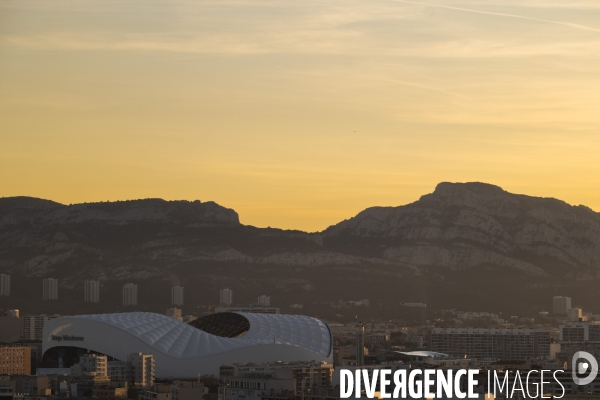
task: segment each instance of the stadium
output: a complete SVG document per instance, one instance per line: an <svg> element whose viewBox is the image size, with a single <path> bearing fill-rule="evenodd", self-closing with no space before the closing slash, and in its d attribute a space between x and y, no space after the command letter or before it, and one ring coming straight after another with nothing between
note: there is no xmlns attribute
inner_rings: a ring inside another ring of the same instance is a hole
<svg viewBox="0 0 600 400"><path fill-rule="evenodd" d="M207 374L218 375L220 366L236 363L249 363L303 361L332 361L332 334L326 322L310 317L297 315L243 313L228 312L212 314L186 324L163 314L139 312L127 313L69 316L52 319L45 324L43 332L43 351L45 360L48 355L59 358L58 366L67 367L77 359L78 354L88 351L106 355L113 359L126 360L129 354L141 352L154 354L156 378L184 378Z"/></svg>

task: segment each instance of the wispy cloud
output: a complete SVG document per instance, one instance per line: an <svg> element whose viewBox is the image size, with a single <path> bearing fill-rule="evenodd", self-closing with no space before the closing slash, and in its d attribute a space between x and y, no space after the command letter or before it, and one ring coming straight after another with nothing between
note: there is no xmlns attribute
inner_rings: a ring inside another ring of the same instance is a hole
<svg viewBox="0 0 600 400"><path fill-rule="evenodd" d="M35 50L88 51L145 51L217 55L264 55L268 54L305 55L346 55L372 57L472 58L556 56L595 57L599 52L598 28L581 23L567 22L509 12L488 11L490 6L519 10L519 6L506 7L500 2L488 2L486 11L462 6L403 0L378 0L371 2L351 1L342 5L312 1L287 3L251 0L253 1L201 2L177 1L169 4L168 13L161 15L156 3L133 6L126 2L103 2L88 9L81 3L59 2L60 11L44 10L52 24L44 25L33 19L30 26L13 31L6 28L0 31L0 46ZM451 14L431 15L426 8L435 8L477 15L519 19L549 24L545 35L539 35L539 23L521 27L518 33L499 27L481 28L477 20L460 22L459 30ZM552 25L592 33L588 38L572 38L552 29ZM550 1L528 0L524 5L541 7ZM41 1L27 1L23 7L48 7ZM476 5L485 3L472 1L465 3ZM156 27L155 20L161 21L161 28ZM72 14L79 17L63 19Z"/></svg>
<svg viewBox="0 0 600 400"><path fill-rule="evenodd" d="M430 7L434 7L466 12L496 16L515 18L561 25L577 29L596 32L600 32L600 29L583 25L567 22L551 20L520 15L506 13L486 11L471 9L445 5L429 3L417 2L406 0L392 0L401 3L412 4Z"/></svg>
<svg viewBox="0 0 600 400"><path fill-rule="evenodd" d="M566 40L534 42L520 40L508 37L503 39L466 37L453 39L441 39L433 38L426 42L415 41L410 38L401 38L396 41L373 46L374 39L359 30L345 29L326 31L316 29L277 34L273 33L256 33L252 35L218 33L203 35L195 33L156 34L94 35L67 32L14 35L0 35L0 46L13 47L38 50L81 51L142 51L199 54L229 55L294 54L375 56L380 57L458 58L491 58L555 56L566 56L578 58L600 58L600 39L584 42L575 42Z"/></svg>

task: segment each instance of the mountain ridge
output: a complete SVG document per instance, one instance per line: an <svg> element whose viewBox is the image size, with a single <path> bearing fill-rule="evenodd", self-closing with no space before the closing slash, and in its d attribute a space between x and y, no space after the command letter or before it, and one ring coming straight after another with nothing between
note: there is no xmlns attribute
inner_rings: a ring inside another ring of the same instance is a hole
<svg viewBox="0 0 600 400"><path fill-rule="evenodd" d="M39 296L39 279L50 276L59 278L65 297L77 298L85 279L98 279L113 293L125 282L134 281L148 287L148 307L168 302L166 295L150 295L171 282L182 282L204 288L190 295L190 301L197 304L213 301L219 289L230 285L244 302L252 302L252 296L267 293L287 304L310 302L315 312L333 311L335 301L353 297L373 299L385 308L399 300L425 302L435 307L446 305L463 306L471 302L464 292L473 291L472 299L497 308L502 306L486 297L510 288L514 293L506 308L529 302L529 307L539 307L543 297L559 292L578 293L584 303L600 307L593 290L580 290L578 286L592 287L600 281L600 214L584 206L572 206L560 200L509 193L498 186L478 182L460 183L442 182L430 193L410 204L392 207L370 207L350 218L316 233L272 228L261 228L240 224L237 212L212 202L151 199L68 205L27 197L0 198L0 273L12 273L22 301ZM487 292L477 288L483 280L491 285ZM118 295L110 305L118 307ZM34 305L30 307L43 309L49 305Z"/></svg>

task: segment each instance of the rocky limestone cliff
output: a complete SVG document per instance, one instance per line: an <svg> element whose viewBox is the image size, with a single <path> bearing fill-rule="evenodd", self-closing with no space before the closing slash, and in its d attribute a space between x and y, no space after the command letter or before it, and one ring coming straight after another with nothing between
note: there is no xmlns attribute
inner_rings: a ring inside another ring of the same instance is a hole
<svg viewBox="0 0 600 400"><path fill-rule="evenodd" d="M446 268L456 270L493 265L502 268L513 268L528 274L544 276L554 274L581 277L597 276L600 266L600 215L585 207L574 207L556 199L540 198L511 194L496 186L479 183L440 183L434 192L409 205L397 207L373 207L324 231L325 244L330 243L336 247L343 247L344 241L351 242L355 248L362 240L366 245L377 239L386 245L380 248L380 257L417 266Z"/></svg>
<svg viewBox="0 0 600 400"><path fill-rule="evenodd" d="M202 203L198 200L193 202L183 201L167 201L160 199L153 199L96 203L86 203L67 206L39 199L22 197L18 198L0 198L0 229L8 229L18 224L28 224L33 228L38 228L42 226L74 224L89 222L123 225L133 221L165 222L176 223L184 219L191 225L198 224L220 224L235 225L239 224L239 217L235 211L220 206L213 202Z"/></svg>
<svg viewBox="0 0 600 400"><path fill-rule="evenodd" d="M212 301L220 288L231 286L245 303L254 301L256 295L268 293L288 304L299 303L315 304L317 311L333 300L368 298L390 311L400 301L425 302L434 307L464 306L474 303L518 308L526 304L537 308L553 295L576 293L591 304L600 303L595 288L600 281L600 215L585 206L572 206L558 200L511 194L496 186L480 183L440 183L433 192L408 205L393 207L372 207L347 220L316 234L241 225L236 212L212 202L165 201L157 199L65 205L45 200L22 197L0 199L0 272L13 274L14 307L28 300L31 307L38 307L42 277L58 277L64 298L79 299L85 279L99 279L107 291L114 294L108 301L118 306L120 288L126 282L137 282L144 287L147 304L168 304L168 292L163 288L174 282L193 288L186 295L195 305ZM0 297L0 307L8 300Z"/></svg>

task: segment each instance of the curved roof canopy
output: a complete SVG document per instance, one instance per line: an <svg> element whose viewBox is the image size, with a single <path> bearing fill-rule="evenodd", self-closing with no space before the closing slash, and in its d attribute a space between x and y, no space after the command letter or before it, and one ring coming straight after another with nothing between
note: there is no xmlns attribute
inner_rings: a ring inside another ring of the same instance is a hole
<svg viewBox="0 0 600 400"><path fill-rule="evenodd" d="M328 358L332 351L331 333L326 323L320 320L306 316L294 315L242 313L223 313L213 314L188 324L162 314L139 312L129 313L86 315L64 317L62 318L90 320L106 324L124 331L151 346L158 351L177 358L197 358L225 352L249 346L265 344L284 344L303 348Z"/></svg>

